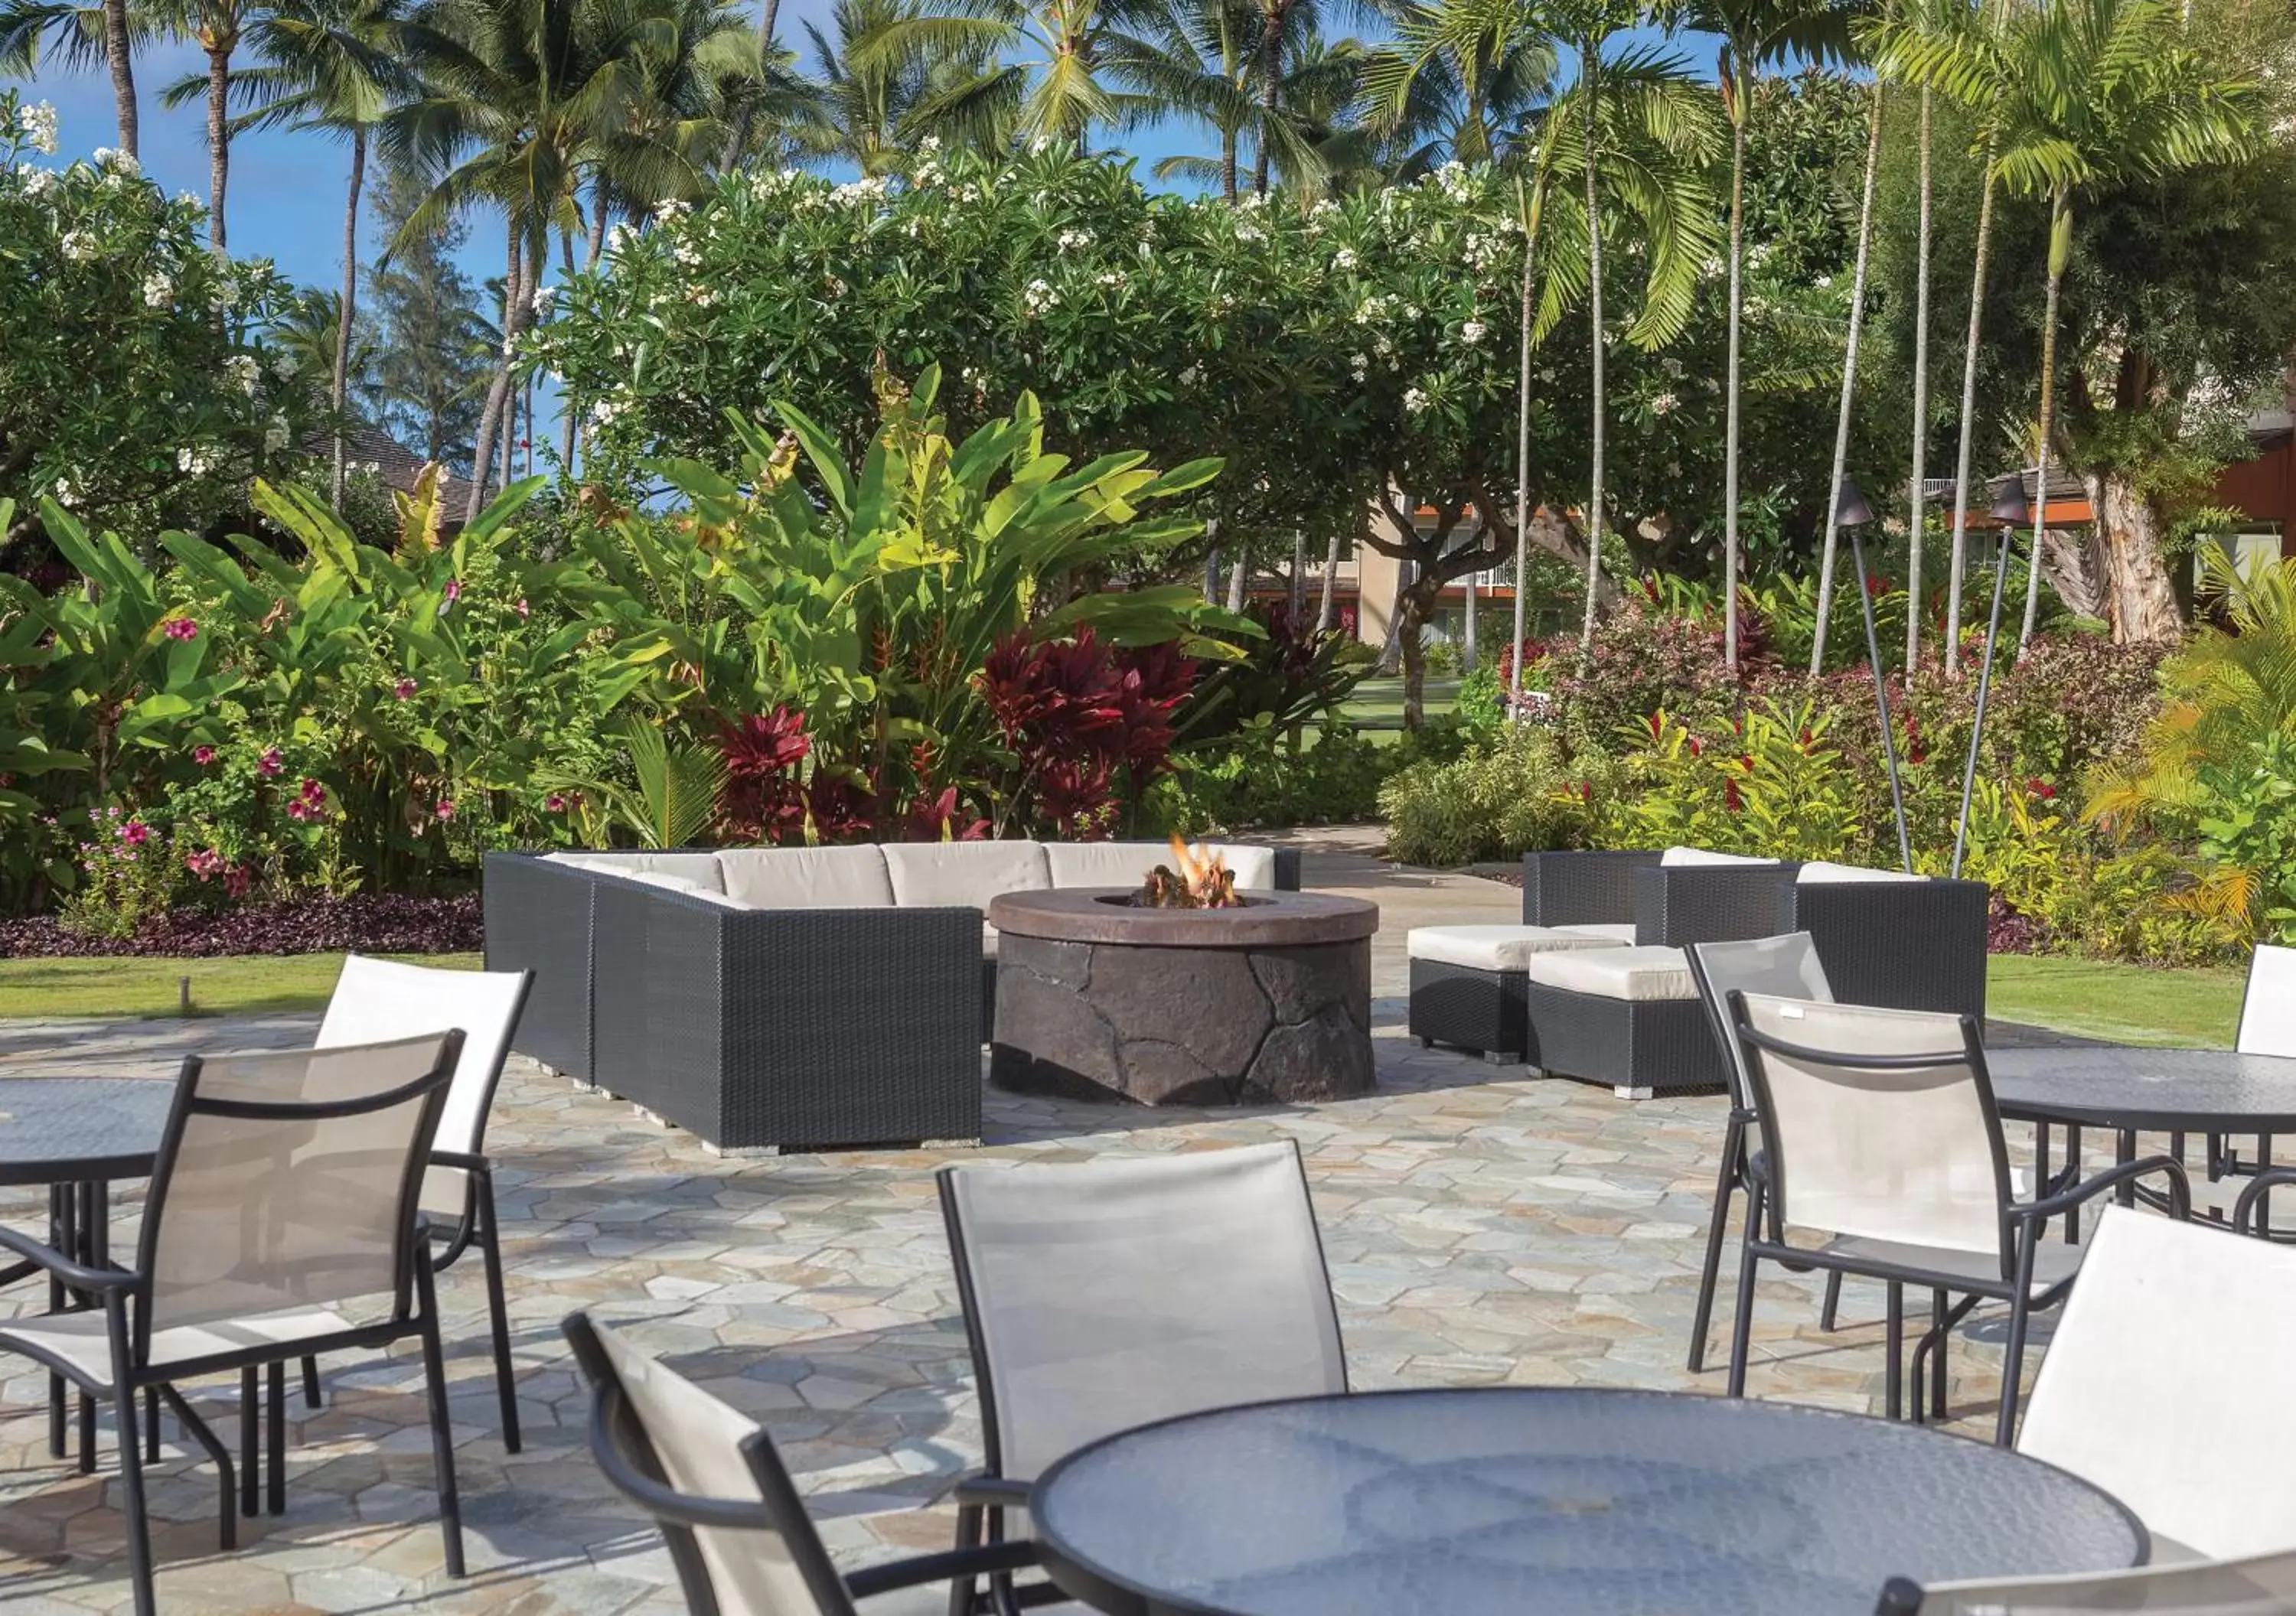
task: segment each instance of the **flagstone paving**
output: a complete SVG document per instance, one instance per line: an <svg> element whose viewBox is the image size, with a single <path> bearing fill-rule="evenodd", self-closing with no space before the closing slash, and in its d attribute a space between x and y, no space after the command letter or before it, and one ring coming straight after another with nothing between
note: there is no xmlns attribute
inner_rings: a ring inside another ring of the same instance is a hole
<svg viewBox="0 0 2296 1616"><path fill-rule="evenodd" d="M169 1431L149 1489L164 1612L669 1612L683 1608L660 1542L598 1477L583 1448L586 1401L557 1326L571 1309L595 1306L775 1435L845 1563L948 1546L951 1515L932 1500L980 1457L977 1407L931 1174L943 1161L1069 1160L1292 1138L1305 1154L1356 1386L1585 1383L1720 1391L1722 1375L1684 1372L1686 1331L1723 1122L1718 1096L1625 1102L1601 1090L1418 1048L1402 1033L1400 999L1378 1003L1378 1093L1313 1107L1160 1113L989 1094L982 1148L726 1158L519 1058L507 1070L488 1142L496 1158L526 1451L506 1456L500 1442L476 1260L441 1278L470 1577L444 1576L416 1354L348 1355L326 1366L327 1407L309 1413L291 1396L287 1512L242 1522L238 1551L217 1552L215 1474ZM21 1614L125 1609L130 1597L114 1486L47 1457L45 1376L0 1358L0 1611ZM1839 1334L1816 1331L1816 1284L1782 1276L1759 1292L1752 1392L1856 1409L1877 1409L1882 1375L1876 1324L1879 1292L1850 1286ZM0 1075L169 1073L185 1050L305 1043L313 1017L143 1024L0 1024ZM1423 917L1500 918L1519 899L1493 884L1382 869L1362 856L1310 863L1310 884L1367 893L1389 909L1377 985L1397 992L1402 928ZM1959 1428L1988 1434L1998 1360L1983 1321L1951 1354ZM197 1389L226 1443L235 1443L235 1376ZM37 1234L45 1201L0 1190L0 1217ZM36 1302L28 1285L0 1300L0 1310Z"/></svg>

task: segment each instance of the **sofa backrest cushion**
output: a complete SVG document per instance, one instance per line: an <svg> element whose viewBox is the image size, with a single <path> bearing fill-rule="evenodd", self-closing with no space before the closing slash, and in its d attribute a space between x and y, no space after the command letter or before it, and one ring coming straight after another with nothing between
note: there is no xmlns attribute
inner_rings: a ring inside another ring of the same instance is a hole
<svg viewBox="0 0 2296 1616"><path fill-rule="evenodd" d="M1665 849L1660 859L1660 865L1669 867L1694 865L1775 865L1779 861L1775 859L1723 853L1693 847L1677 846Z"/></svg>
<svg viewBox="0 0 2296 1616"><path fill-rule="evenodd" d="M895 902L903 907L969 907L985 909L990 899L1000 893L1046 889L1052 885L1044 846L1032 841L998 841L888 844L882 849Z"/></svg>
<svg viewBox="0 0 2296 1616"><path fill-rule="evenodd" d="M545 854L546 859L594 872L629 875L644 873L675 875L710 892L723 893L725 889L716 853L704 852L629 851L592 851Z"/></svg>
<svg viewBox="0 0 2296 1616"><path fill-rule="evenodd" d="M682 876L653 871L617 871L620 875L633 882L693 897L720 907L741 909L753 907L719 891Z"/></svg>
<svg viewBox="0 0 2296 1616"><path fill-rule="evenodd" d="M883 852L874 845L855 846L727 849L718 855L726 894L750 907L770 909L842 909L890 907L895 900Z"/></svg>
<svg viewBox="0 0 2296 1616"><path fill-rule="evenodd" d="M1150 870L1160 864L1169 866L1175 862L1168 844L1143 841L1083 843L1048 843L1044 845L1053 887L1136 887L1144 884ZM1234 877L1234 885L1240 890L1274 890L1276 858L1272 848L1206 842L1204 851L1221 854Z"/></svg>
<svg viewBox="0 0 2296 1616"><path fill-rule="evenodd" d="M1807 884L1836 884L1923 881L1929 877L1903 871L1821 861L1810 861L1800 865L1796 877L1798 882Z"/></svg>

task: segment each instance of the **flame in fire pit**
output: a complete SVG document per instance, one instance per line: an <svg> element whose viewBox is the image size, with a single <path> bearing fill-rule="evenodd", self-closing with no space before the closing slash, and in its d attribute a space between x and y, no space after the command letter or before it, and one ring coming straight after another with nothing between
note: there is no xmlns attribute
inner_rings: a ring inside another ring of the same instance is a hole
<svg viewBox="0 0 2296 1616"><path fill-rule="evenodd" d="M1133 900L1136 906L1185 909L1222 909L1241 906L1242 901L1235 894L1233 872L1226 866L1223 854L1207 852L1201 845L1193 848L1176 832L1169 840L1177 869L1160 864L1154 868Z"/></svg>

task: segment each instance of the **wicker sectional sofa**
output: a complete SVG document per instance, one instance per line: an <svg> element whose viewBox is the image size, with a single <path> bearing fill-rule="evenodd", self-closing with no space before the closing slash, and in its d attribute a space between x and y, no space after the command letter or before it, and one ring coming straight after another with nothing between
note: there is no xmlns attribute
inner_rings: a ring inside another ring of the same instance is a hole
<svg viewBox="0 0 2296 1616"><path fill-rule="evenodd" d="M533 969L536 980L514 1047L546 1065L625 1098L721 1148L800 1148L977 1138L980 1131L980 1053L993 1011L996 939L981 912L997 893L1049 887L1136 885L1169 852L1159 844L998 841L835 847L488 854L482 902L488 969ZM1297 851L1231 845L1222 848L1241 887L1298 889Z"/></svg>
<svg viewBox="0 0 2296 1616"><path fill-rule="evenodd" d="M1681 951L1686 944L1808 932L1842 1001L1983 1016L1988 891L1983 883L1924 878L1849 866L1748 860L1679 848L1661 852L1538 853L1525 857L1522 926L1426 928L1412 933L1410 1031L1424 1043L1449 1044L1611 1085L1627 1096L1721 1084L1725 1073Z"/></svg>

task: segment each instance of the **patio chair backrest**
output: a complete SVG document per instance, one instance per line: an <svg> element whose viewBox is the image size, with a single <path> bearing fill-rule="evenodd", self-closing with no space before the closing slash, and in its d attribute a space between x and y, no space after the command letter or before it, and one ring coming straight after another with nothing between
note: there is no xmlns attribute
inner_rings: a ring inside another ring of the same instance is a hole
<svg viewBox="0 0 2296 1616"><path fill-rule="evenodd" d="M2157 1533L2204 1555L2229 1557L2296 1547L2296 1471L2286 1457L2296 1450L2296 1385L2287 1372L2291 1343L2296 1343L2296 1248L2112 1207L2100 1220L2027 1404L2018 1449L2081 1475L2121 1499Z"/></svg>
<svg viewBox="0 0 2296 1616"><path fill-rule="evenodd" d="M1686 951L1690 969L1714 1034L1722 1048L1733 1105L1747 1110L1750 1099L1743 1051L1731 1023L1727 1000L1733 991L1830 1003L1834 1000L1813 941L1808 933L1800 932L1776 936L1748 940L1693 943Z"/></svg>
<svg viewBox="0 0 2296 1616"><path fill-rule="evenodd" d="M563 1321L564 1332L594 1393L589 1436L594 1455L611 1481L654 1517L670 1549L691 1610L717 1610L723 1616L852 1616L849 1597L771 1441L756 1424L678 1374L603 1322L578 1311Z"/></svg>
<svg viewBox="0 0 2296 1616"><path fill-rule="evenodd" d="M1062 1456L1110 1433L1162 1418L1255 1400L1345 1392L1346 1372L1328 1275L1296 1145L1283 1143L1180 1155L1008 1167L944 1167L939 1179L981 1394L990 1467L996 1475L1026 1481Z"/></svg>
<svg viewBox="0 0 2296 1616"><path fill-rule="evenodd" d="M480 1153L492 1099L533 979L531 971L490 973L430 967L348 954L314 1044L323 1049L460 1028L465 1037L441 1114L433 1148L441 1152L475 1155ZM458 1168L434 1166L425 1174L422 1210L443 1216L461 1217L466 1205L468 1174Z"/></svg>
<svg viewBox="0 0 2296 1616"><path fill-rule="evenodd" d="M461 1043L461 1033L448 1030L379 1044L186 1058L156 1162L142 1231L139 1266L151 1288L138 1316L139 1351L156 1329L390 1296L393 1318L406 1316L419 1179Z"/></svg>
<svg viewBox="0 0 2296 1616"><path fill-rule="evenodd" d="M1811 1001L1741 992L1730 998L1768 1151L1774 1225L1999 1256L2008 1278L2011 1251L2004 1238L2009 1179L2006 1152L1973 1024L1956 1016Z"/></svg>
<svg viewBox="0 0 2296 1616"><path fill-rule="evenodd" d="M2296 948L2261 944L2255 947L2247 980L2236 1041L2238 1052L2296 1057Z"/></svg>
<svg viewBox="0 0 2296 1616"><path fill-rule="evenodd" d="M1942 1584L1923 1587L1904 1579L1893 1579L1883 1590L1875 1616L2054 1616L2060 1612L2182 1612L2188 1616L2296 1616L2296 1549L2227 1562L2206 1561L2152 1565L2123 1571Z"/></svg>

